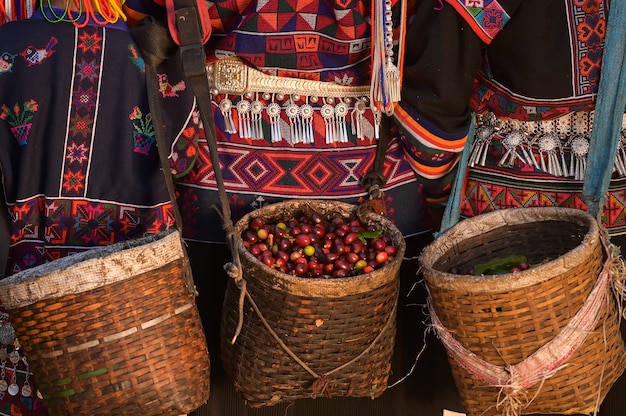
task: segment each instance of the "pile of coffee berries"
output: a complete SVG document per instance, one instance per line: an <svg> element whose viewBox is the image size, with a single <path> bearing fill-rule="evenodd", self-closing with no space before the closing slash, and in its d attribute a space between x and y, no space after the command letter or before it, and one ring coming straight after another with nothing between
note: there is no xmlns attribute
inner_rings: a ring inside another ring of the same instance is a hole
<svg viewBox="0 0 626 416"><path fill-rule="evenodd" d="M389 236L385 235L373 225L364 225L357 219L348 220L338 217L327 219L316 213L308 215L299 215L287 220L269 223L261 216L252 217L247 228L242 233L243 244L249 252L264 264L281 272L300 277L315 278L337 278L353 276L371 272L389 263L397 255L397 249Z"/></svg>

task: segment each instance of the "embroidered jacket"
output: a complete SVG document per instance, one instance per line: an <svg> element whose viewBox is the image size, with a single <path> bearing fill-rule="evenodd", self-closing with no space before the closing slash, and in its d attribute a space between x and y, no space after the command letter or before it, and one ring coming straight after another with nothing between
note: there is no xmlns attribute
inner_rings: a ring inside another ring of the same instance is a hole
<svg viewBox="0 0 626 416"><path fill-rule="evenodd" d="M396 114L409 140L419 148L436 148L458 149L468 131L471 110L478 115L480 128L485 117L495 117L497 131L487 136L477 136L464 194L462 215L473 216L493 209L541 205L586 208L581 196L586 153L592 125L594 103L597 95L609 5L609 1L579 0L448 0L442 8L436 1L418 3L415 15L407 34L407 42L415 46L406 50L402 103ZM626 195L623 160L618 157L605 208L603 222L613 234L626 232L626 219L623 208Z"/></svg>
<svg viewBox="0 0 626 416"><path fill-rule="evenodd" d="M368 101L371 72L371 50L372 40L370 2L359 0L311 2L238 0L207 2L213 30L206 48L209 65L236 55L246 67L260 71L263 75L320 82L325 85L365 89L361 94L325 96L316 87L285 94L273 88L243 93L214 89L212 96L220 161L234 219L260 206L290 198L321 198L357 203L368 197L360 182L372 166L376 152L376 122ZM204 132L189 89L180 70L180 64L170 62L158 69L166 82L162 87L163 105L172 122L166 127L179 136L171 159L178 176L177 182L186 238L201 241L223 241L223 230L216 226L221 220L208 207L218 202L216 188ZM425 157L417 156L420 164L411 165L405 155L407 149L394 129L387 152L383 173L386 179L384 196L390 218L407 235L426 232L433 227L425 209L427 203L445 199L456 157L454 153L439 150ZM125 6L165 19L164 10L151 4L130 1ZM394 1L393 15L396 29L401 18L399 4ZM414 167L423 169L416 174Z"/></svg>
<svg viewBox="0 0 626 416"><path fill-rule="evenodd" d="M145 88L143 60L123 23L98 27L89 25L79 29L70 24L47 22L38 11L30 20L9 23L1 27L0 50L5 58L0 80L0 163L6 199L13 221L10 258L7 270L9 274L91 247L104 245L161 231L172 225L171 207L160 168Z"/></svg>
<svg viewBox="0 0 626 416"><path fill-rule="evenodd" d="M173 225L172 209L156 149L151 117L147 102L143 61L124 23L77 28L70 23L50 23L37 11L30 19L7 23L0 27L0 165L3 189L12 221L7 275L93 247L101 246L166 230ZM22 391L16 396L0 390L0 415L40 415L45 413L24 358L20 357L15 369L2 358L3 375L10 384L12 378ZM31 392L21 387L30 384ZM8 348L0 345L0 353Z"/></svg>

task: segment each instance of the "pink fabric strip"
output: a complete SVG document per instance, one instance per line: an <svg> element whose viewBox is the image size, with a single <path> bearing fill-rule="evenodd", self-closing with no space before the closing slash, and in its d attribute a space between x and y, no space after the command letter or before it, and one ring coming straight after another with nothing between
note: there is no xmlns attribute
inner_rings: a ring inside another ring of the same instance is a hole
<svg viewBox="0 0 626 416"><path fill-rule="evenodd" d="M541 347L537 351L521 362L506 368L486 362L460 344L453 336L448 329L443 326L430 301L429 306L432 324L452 359L467 371L486 384L495 387L508 387L514 392L526 389L550 377L557 371L564 366L574 353L584 342L589 333L593 331L599 319L600 312L607 302L610 279L609 269L613 259L609 258L604 264L601 272L588 298L577 313L555 338Z"/></svg>

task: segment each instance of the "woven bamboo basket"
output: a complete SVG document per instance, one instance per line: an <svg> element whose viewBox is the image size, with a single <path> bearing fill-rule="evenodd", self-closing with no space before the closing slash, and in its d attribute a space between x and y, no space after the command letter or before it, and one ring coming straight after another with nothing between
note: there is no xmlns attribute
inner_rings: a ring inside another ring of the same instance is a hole
<svg viewBox="0 0 626 416"><path fill-rule="evenodd" d="M157 416L178 416L192 411L208 400L210 363L206 341L195 302L195 291L188 262L179 233L175 231L91 250L51 262L19 273L0 281L0 300L8 310L19 341L28 359L49 413L54 416Z"/></svg>
<svg viewBox="0 0 626 416"><path fill-rule="evenodd" d="M247 292L258 308L258 313L247 297L243 305L243 325L234 343L230 343L239 323L240 289L232 279L226 291L223 313L221 343L223 363L236 388L250 407L270 406L285 401L323 396L364 397L376 398L385 391L390 370L396 331L396 311L399 289L399 269L405 249L405 242L399 230L387 219L379 215L369 214L361 218L363 224L374 224L390 237L398 249L397 256L388 264L372 272L352 277L329 279L302 278L282 273L264 265L247 251L239 238L237 243ZM239 237L253 216L262 215L268 222L288 219L300 213L309 214L314 211L328 218L335 216L349 218L355 215L355 206L334 201L298 200L269 205L245 216L234 226Z"/></svg>
<svg viewBox="0 0 626 416"><path fill-rule="evenodd" d="M613 272L606 259L606 252L596 220L581 210L557 208L527 208L496 211L462 221L440 236L424 250L421 256L422 271L429 290L433 325L446 348L453 375L463 404L469 416L536 414L591 414L601 402L626 365L626 353L619 329L619 318L610 282ZM498 257L505 258L511 255L525 255L534 267L520 272L497 275L472 275L447 273L453 266L465 271L476 265ZM583 305L596 305L597 321L590 320L593 315ZM581 332L585 323L590 329ZM595 293L592 288L605 288Z"/></svg>

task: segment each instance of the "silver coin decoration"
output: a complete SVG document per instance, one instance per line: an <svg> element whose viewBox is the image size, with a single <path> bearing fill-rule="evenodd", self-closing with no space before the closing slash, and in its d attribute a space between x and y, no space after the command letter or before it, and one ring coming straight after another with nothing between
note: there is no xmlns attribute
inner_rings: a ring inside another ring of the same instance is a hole
<svg viewBox="0 0 626 416"><path fill-rule="evenodd" d="M8 387L8 392L11 396L15 396L19 393L20 389L18 385L14 383L11 383Z"/></svg>
<svg viewBox="0 0 626 416"><path fill-rule="evenodd" d="M4 344L5 345L9 345L13 343L16 337L14 328L12 326L8 321L1 326L0 327L0 343Z"/></svg>

